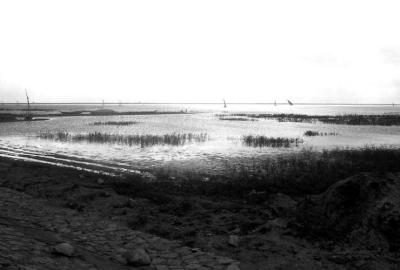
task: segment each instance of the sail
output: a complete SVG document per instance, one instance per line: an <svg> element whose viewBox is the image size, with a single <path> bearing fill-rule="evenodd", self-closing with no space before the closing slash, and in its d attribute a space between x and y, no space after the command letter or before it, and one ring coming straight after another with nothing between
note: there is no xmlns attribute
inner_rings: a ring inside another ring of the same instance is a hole
<svg viewBox="0 0 400 270"><path fill-rule="evenodd" d="M290 106L291 106L295 105L289 100L287 100Z"/></svg>

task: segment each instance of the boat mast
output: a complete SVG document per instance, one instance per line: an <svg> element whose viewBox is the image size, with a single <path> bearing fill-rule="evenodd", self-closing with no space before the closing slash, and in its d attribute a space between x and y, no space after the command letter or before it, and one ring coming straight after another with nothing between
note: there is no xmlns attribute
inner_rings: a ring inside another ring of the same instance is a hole
<svg viewBox="0 0 400 270"><path fill-rule="evenodd" d="M30 102L28 94L26 89L25 88L27 103L27 108L28 106L27 110L28 109L27 111L26 118L30 118L31 114L30 107Z"/></svg>

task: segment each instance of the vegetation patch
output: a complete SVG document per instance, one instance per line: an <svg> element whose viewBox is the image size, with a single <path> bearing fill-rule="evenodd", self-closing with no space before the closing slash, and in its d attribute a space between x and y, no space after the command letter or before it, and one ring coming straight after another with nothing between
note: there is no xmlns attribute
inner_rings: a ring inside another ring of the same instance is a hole
<svg viewBox="0 0 400 270"><path fill-rule="evenodd" d="M273 137L268 137L259 135L253 136L255 135L246 135L242 137L242 141L244 145L252 147L265 147L282 148L280 147L288 148L292 146L297 146L303 142L301 139L297 138Z"/></svg>
<svg viewBox="0 0 400 270"><path fill-rule="evenodd" d="M248 118L242 117L220 117L217 119L224 121L257 121L257 119Z"/></svg>
<svg viewBox="0 0 400 270"><path fill-rule="evenodd" d="M95 122L89 125L98 126L126 126L138 124L140 122L132 121L109 121L105 122Z"/></svg>
<svg viewBox="0 0 400 270"><path fill-rule="evenodd" d="M333 116L329 115L315 115L293 114L230 114L229 117L245 117L259 119L272 119L281 122L293 122L312 123L319 122L327 124L354 125L372 125L387 126L400 125L400 115L380 114L382 115L365 115L353 114L337 115Z"/></svg>
<svg viewBox="0 0 400 270"><path fill-rule="evenodd" d="M205 133L197 134L191 133L179 134L181 133L176 133L161 135L124 135L104 133L99 132L80 134L73 134L66 132L56 132L58 133L45 132L38 135L39 138L67 142L71 141L74 142L102 143L102 144L107 143L120 144L132 146L135 145L139 145L142 147L148 147L158 145L169 145L180 146L189 143L195 143L204 142L208 140L208 135Z"/></svg>
<svg viewBox="0 0 400 270"><path fill-rule="evenodd" d="M304 136L310 137L319 136L337 136L338 134L339 133L331 132L321 132L309 130L307 130L304 134Z"/></svg>

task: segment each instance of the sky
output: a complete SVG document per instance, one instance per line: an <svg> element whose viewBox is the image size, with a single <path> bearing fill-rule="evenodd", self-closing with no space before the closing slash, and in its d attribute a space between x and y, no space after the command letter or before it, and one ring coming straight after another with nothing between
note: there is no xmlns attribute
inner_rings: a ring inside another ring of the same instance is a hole
<svg viewBox="0 0 400 270"><path fill-rule="evenodd" d="M1 0L0 5L0 102L24 101L26 88L33 102L138 102L220 102L223 98L230 102L282 102L288 99L298 102L368 103L400 103L400 1L316 0L244 1L226 0L176 1L70 0L66 1L50 0Z"/></svg>

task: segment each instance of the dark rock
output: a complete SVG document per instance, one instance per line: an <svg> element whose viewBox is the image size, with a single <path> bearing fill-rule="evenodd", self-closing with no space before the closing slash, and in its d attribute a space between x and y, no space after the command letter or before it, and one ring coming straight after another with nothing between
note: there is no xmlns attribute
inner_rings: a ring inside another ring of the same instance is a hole
<svg viewBox="0 0 400 270"><path fill-rule="evenodd" d="M104 184L104 180L102 178L98 178L97 181L98 184Z"/></svg>
<svg viewBox="0 0 400 270"><path fill-rule="evenodd" d="M239 266L236 264L232 264L230 265L225 269L228 270L240 270Z"/></svg>
<svg viewBox="0 0 400 270"><path fill-rule="evenodd" d="M382 176L378 176L364 173L345 179L334 184L325 192L319 195L308 197L301 203L296 212L298 223L302 225L300 229L304 233L319 238L330 239L336 241L342 241L346 239L367 248L372 248L376 250L382 250L389 249L393 251L400 250L400 175L393 175L389 174Z"/></svg>
<svg viewBox="0 0 400 270"><path fill-rule="evenodd" d="M229 238L228 242L229 244L230 245L234 247L238 247L239 245L239 240L240 242L239 236L235 235L230 235Z"/></svg>
<svg viewBox="0 0 400 270"><path fill-rule="evenodd" d="M147 266L151 264L151 259L147 252L143 249L134 249L136 250L126 252L125 256L127 264L133 266Z"/></svg>
<svg viewBox="0 0 400 270"><path fill-rule="evenodd" d="M62 255L69 257L71 257L73 256L75 251L73 246L67 243L62 243L55 246L53 252L54 250L54 253Z"/></svg>

